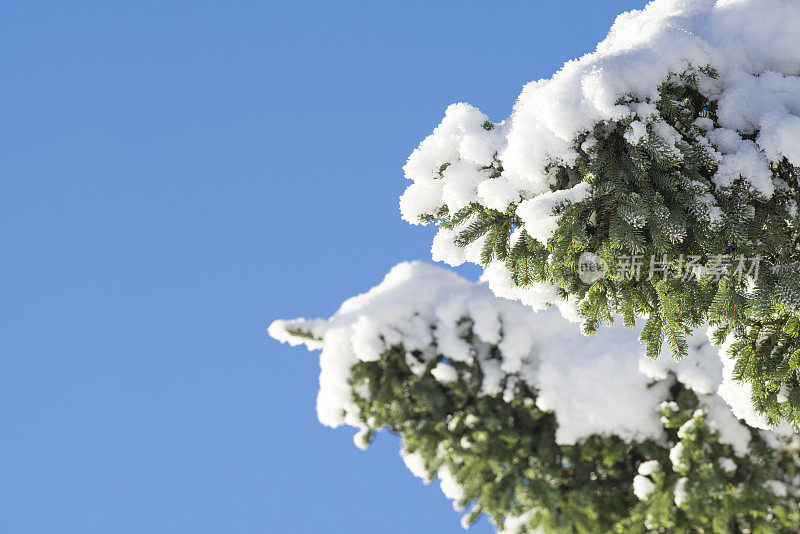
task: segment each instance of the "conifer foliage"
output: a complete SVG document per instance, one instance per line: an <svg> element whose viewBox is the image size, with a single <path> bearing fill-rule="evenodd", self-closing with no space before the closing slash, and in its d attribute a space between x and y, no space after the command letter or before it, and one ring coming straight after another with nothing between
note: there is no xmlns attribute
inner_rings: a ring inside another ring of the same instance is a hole
<svg viewBox="0 0 800 534"><path fill-rule="evenodd" d="M269 330L279 340L323 350L319 411L322 421L333 426L346 423L359 428L355 444L365 448L382 428L402 436L402 454L411 471L428 482L438 475L467 527L484 513L504 532L787 532L800 527L798 441L791 433L755 430L737 421L712 389L722 376L715 351L693 339L688 349L695 362L674 368L640 368L637 337L622 326L612 327L599 341L616 352L610 358L597 351L595 339L588 339L554 312L535 312L493 296L485 286L468 283L441 269L421 264L401 264L376 288L345 303L330 320L277 321ZM627 411L623 422L615 421L611 412Z"/></svg>
<svg viewBox="0 0 800 534"><path fill-rule="evenodd" d="M665 343L674 359L687 357L687 336L707 321L716 327L715 341L728 347L735 364L735 379L749 387L752 406L769 425L785 421L800 431L800 344L796 335L800 308L800 222L797 205L800 170L800 52L789 50L790 43L800 43L800 5L796 2L743 0L736 2L655 0L643 10L621 15L597 51L569 64L551 78L526 85L510 117L497 125L467 103L450 106L442 123L412 154L404 170L413 183L400 200L403 217L415 224L436 223L440 228L432 247L433 258L455 265L468 261L484 265L489 283L498 295L517 298L537 308L551 304L574 309L587 335L618 319L631 326L636 317L647 318L641 339L650 357L657 357ZM586 276L587 262L600 269L599 276Z"/></svg>
<svg viewBox="0 0 800 534"><path fill-rule="evenodd" d="M429 482L436 476L468 526L484 513L504 532L800 532L800 214L800 3L795 0L654 0L642 10L621 14L595 51L567 64L552 77L526 84L509 118L496 123L468 103L450 105L440 125L412 153L403 170L411 183L400 199L401 216L412 224L436 224L431 257L454 266L469 262L484 266L482 284L469 283L449 271L418 263L398 264L378 287L347 301L330 319L275 321L268 331L278 340L322 351L318 415L323 424L357 426L356 444L365 447L382 428L402 436L402 455L411 472Z"/></svg>
<svg viewBox="0 0 800 534"><path fill-rule="evenodd" d="M716 78L716 72L708 67L674 77L660 86L656 107L659 126L667 125L681 136L668 142L651 123L638 141L632 143L634 118L600 124L574 141L575 163L569 166L552 163L545 172L552 177L552 192L571 190L587 183L582 200L558 202L552 207L558 223L553 235L545 241L531 238L516 202L501 211L473 203L452 213L446 204L419 218L456 233L452 243L459 248L478 243L480 265L502 262L515 285L523 289L538 284L551 284L578 303L585 333L592 334L603 324L613 324L615 315L630 326L638 316L648 318L641 339L650 357L657 357L665 341L675 359L687 356L686 337L708 320L717 327L715 338L721 344L729 334L735 339L729 355L737 360L737 377L752 384L754 404L773 424L785 419L800 429L800 344L797 339L800 302L800 230L796 206L800 173L784 159L771 167L773 183L780 185L768 199L740 177L722 187L712 182L719 165L708 145L700 142L708 122L716 121L715 104L698 90L698 77ZM588 283L581 279L581 256L587 252L598 255L610 269L603 277ZM491 170L496 174L503 170L499 162ZM635 104L629 96L619 103Z"/></svg>

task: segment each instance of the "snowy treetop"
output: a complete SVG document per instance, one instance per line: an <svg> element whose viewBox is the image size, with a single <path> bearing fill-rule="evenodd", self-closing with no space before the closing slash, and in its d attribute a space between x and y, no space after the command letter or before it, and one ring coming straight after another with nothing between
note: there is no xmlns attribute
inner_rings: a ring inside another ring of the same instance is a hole
<svg viewBox="0 0 800 534"><path fill-rule="evenodd" d="M742 392L737 389L723 399L716 394L719 388L744 388L724 378L718 349L710 344L702 332L690 340L690 357L678 362L665 356L655 361L644 357L637 331L620 325L606 329L588 339L553 309L537 312L521 304L494 296L485 284L472 283L447 270L417 261L394 266L380 285L359 296L348 299L331 319L276 321L269 328L270 335L280 341L306 345L311 349L322 349L318 415L323 424L360 426L350 378L353 366L360 361L376 361L391 347L402 346L412 369L424 370L425 362L415 361L410 354L414 350L429 362L441 355L445 358L432 373L443 384L457 380L457 370L446 362L465 362L482 367L484 394L501 394L505 377L513 376L536 389L538 408L555 413L558 423L557 439L561 443L573 443L592 435L616 435L626 440L663 439L663 429L659 410L675 377L698 395L722 441L733 446L739 455L746 453L751 432L735 418L746 416L749 425L766 427L756 414L749 411L749 396L737 405L736 417L724 401L741 401ZM496 359L491 347L497 347L502 358Z"/></svg>
<svg viewBox="0 0 800 534"><path fill-rule="evenodd" d="M595 51L565 64L554 76L526 84L509 118L496 124L469 103L451 105L440 125L413 151L403 170L411 183L399 201L403 218L412 223L436 223L439 227L431 248L432 258L455 266L467 261L484 266L482 281L474 284L444 269L417 262L397 264L379 286L349 300L329 319L274 321L268 332L277 340L322 351L317 413L324 424L357 426L356 444L366 447L375 432L386 427L404 437L403 459L413 473L429 482L437 472L444 492L460 507L477 503L464 519L468 525L484 510L510 531L540 524L559 525L573 521L551 500L593 501L591 485L611 471L580 464L594 453L616 458L619 443L627 450L618 475L632 483L630 525L673 528L673 507L687 513L688 524L708 515L707 498L713 492L722 504L710 524L726 520L731 498L755 517L764 512L764 490L778 500L797 493L796 442L787 422L800 429L800 322L797 195L800 188L800 5L797 0L654 0L642 10L621 14ZM734 271L733 258L763 266L763 270ZM747 467L770 465L768 474ZM594 468L585 480L571 477ZM582 322L586 338L573 322Z"/></svg>
<svg viewBox="0 0 800 534"><path fill-rule="evenodd" d="M800 164L800 3L790 0L654 0L643 9L620 14L607 36L592 53L566 63L553 77L532 82L524 87L509 118L495 126L477 109L465 103L450 105L441 124L412 154L403 170L412 183L400 200L403 217L413 223L445 204L453 212L473 202L502 212L511 202L520 202L516 213L524 220L529 234L544 241L549 235L545 217L559 199L538 198L550 194L554 178L547 173L548 164L572 165L577 155L575 141L578 136L600 124L633 118L627 137L632 143L644 136L648 125L669 143L680 138L677 132L658 117L654 104L660 84L694 69L702 94L717 103L718 124L701 117L696 124L703 130L702 142L707 144L720 163L714 181L721 186L728 185L741 174L747 177L754 189L769 198L775 189L768 163L786 158L792 165ZM715 70L715 78L701 74L707 66ZM574 192L577 201L585 191ZM537 233L536 223L546 226Z"/></svg>

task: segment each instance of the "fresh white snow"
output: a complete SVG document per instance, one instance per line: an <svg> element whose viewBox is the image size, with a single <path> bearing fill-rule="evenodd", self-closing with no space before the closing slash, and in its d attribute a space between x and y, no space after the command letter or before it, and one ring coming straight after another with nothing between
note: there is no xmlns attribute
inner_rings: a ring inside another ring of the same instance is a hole
<svg viewBox="0 0 800 534"><path fill-rule="evenodd" d="M716 80L700 74L700 87L705 95L718 102L719 129L714 130L710 120L700 118L698 124L707 126L705 135L721 164L715 181L722 186L743 173L755 189L769 197L775 189L767 163L785 157L796 166L800 162L800 5L797 0L655 0L642 9L620 14L607 36L592 53L566 63L554 76L529 83L523 88L510 117L487 132L483 125L489 118L468 103L450 105L440 125L414 150L403 170L412 183L400 200L403 217L416 225L419 216L445 203L453 212L473 201L503 211L509 203L520 201L518 215L539 214L553 204L546 199L553 181L544 169L551 163L573 164L577 155L572 144L579 134L590 131L596 124L634 118L628 137L632 143L644 137L647 124L668 141L676 139L679 134L656 117L659 84L686 71L711 65L720 74ZM544 238L552 224L545 215L528 225L528 233ZM489 168L495 159L504 167L501 176L492 178ZM622 96L630 96L638 102L618 103ZM583 190L558 194L579 197ZM745 138L759 130L755 142Z"/></svg>
<svg viewBox="0 0 800 534"><path fill-rule="evenodd" d="M485 283L472 283L447 270L417 261L394 266L381 284L366 293L347 300L330 320L277 321L270 326L270 335L282 341L307 343L310 349L322 348L318 411L321 422L334 427L344 424L360 427L348 380L351 367L359 361L373 361L391 346L401 344L409 351L417 350L429 360L443 354L447 359L481 365L484 372L483 394L500 394L502 379L509 374L517 376L538 390L537 406L556 414L559 424L557 441L568 445L593 434L618 436L626 440L663 439L660 407L667 397L673 376L697 393L710 426L719 431L722 442L731 444L738 455L746 454L751 435L715 392L723 381L723 366L716 351L702 333L690 338L689 356L678 363L666 354L654 361L643 356L643 348L638 339L639 328L629 330L619 323L588 338L553 309L536 312L520 303L496 297ZM432 374L444 384L457 380L457 372L451 364L439 361ZM472 345L463 339L463 318L470 319L476 340ZM323 342L293 336L289 330L310 331ZM488 346L497 344L502 360L489 359Z"/></svg>
<svg viewBox="0 0 800 534"><path fill-rule="evenodd" d="M433 213L446 204L452 213L471 202L502 211L513 202L529 236L545 242L557 226L551 210L564 200L580 201L590 190L584 182L568 190L552 192L553 178L546 170L552 162L570 166L577 156L573 141L599 123L612 124L621 119L634 119L625 137L632 143L643 139L649 127L672 145L679 136L673 128L658 118L655 106L659 84L685 72L711 66L719 73L716 80L698 72L700 91L718 104L716 125L708 117L698 117L696 123L702 133L696 140L706 146L719 165L713 182L722 187L743 175L754 190L768 197L783 183L772 177L769 164L783 159L800 166L800 2L794 0L654 0L643 9L620 14L605 39L590 53L568 62L550 78L531 82L522 89L511 115L488 131L484 126L489 118L476 108L463 102L449 106L440 125L412 152L403 170L411 183L399 201L402 215L409 223L418 224L420 215ZM490 265L485 270L490 286L498 295L518 300L537 309L559 301L554 288L546 285L526 289L515 287L502 263ZM452 243L458 232L441 228L433 241L432 258L455 266L465 262L479 263L482 239L462 249ZM719 220L721 211L710 193L706 200L710 224ZM591 136L582 148L588 151L593 143Z"/></svg>
<svg viewBox="0 0 800 534"><path fill-rule="evenodd" d="M354 440L363 447L363 429L348 380L352 366L359 361L373 361L392 346L403 345L407 351L417 350L429 361L440 356L481 366L484 373L483 394L503 394L502 381L509 374L537 389L537 407L554 412L558 423L557 442L568 445L592 435L618 436L626 440L666 440L660 413L675 378L697 393L702 411L711 428L717 430L721 442L730 444L736 456L748 455L751 433L716 392L723 380L723 364L702 331L690 339L688 356L678 363L665 354L654 361L647 358L638 339L639 329L630 330L618 323L588 338L554 309L536 311L520 303L496 297L486 283L472 283L443 268L420 262L405 262L394 267L377 287L346 301L331 319L274 321L268 332L281 342L304 343L311 349L322 349L320 383L317 407L320 422L332 426L347 424L361 429ZM648 476L661 468L655 460L640 464L636 485L637 496L652 490ZM451 364L439 361L432 374L444 384L457 380L457 372ZM404 450L400 452L409 469L419 478L428 479L420 457ZM459 495L458 485L449 472L439 472L442 488L448 495ZM674 470L682 470L683 443L673 445L669 455ZM763 437L778 446L785 429L761 430ZM468 319L475 337L471 345L461 337L465 332L463 319ZM680 436L691 434L694 422L693 418L678 431ZM502 359L489 359L489 346L497 345ZM724 470L736 467L733 459L719 463ZM319 339L296 336L292 331L310 333Z"/></svg>
<svg viewBox="0 0 800 534"><path fill-rule="evenodd" d="M621 14L595 51L565 64L553 77L525 85L509 118L487 129L488 117L469 103L450 105L441 123L410 156L403 170L411 183L400 199L401 215L412 224L446 204L451 213L473 202L502 211L513 202L531 237L545 242L556 228L552 209L565 200L578 201L590 192L587 183L553 193L553 178L545 169L553 162L570 166L575 160L574 140L600 123L612 123L624 118L634 119L625 139L638 143L650 129L672 144L678 133L656 116L659 84L690 69L711 66L720 74L716 80L699 74L700 90L718 104L718 125L703 116L696 121L705 143L720 164L713 181L720 187L743 175L754 190L769 198L778 186L768 165L783 158L800 166L800 3L796 0L655 0L644 9ZM318 415L329 426L360 425L348 380L352 366L359 361L374 361L390 346L401 344L432 359L444 354L450 361L480 364L484 371L483 394L501 393L502 378L513 374L536 388L538 407L554 412L559 424L557 441L569 444L593 434L616 435L628 440L665 439L659 411L674 377L698 394L707 421L738 456L747 454L751 437L746 425L767 429L766 421L752 410L749 386L732 381L732 362L699 331L690 341L689 356L678 362L665 355L654 361L643 358L637 331L617 325L586 339L570 321L577 318L574 302L560 300L554 286L540 285L525 290L513 284L503 263L495 262L486 267L481 284L473 284L448 271L420 262L398 264L375 289L347 300L329 320L276 321L269 328L270 335L282 341L322 350ZM432 258L454 265L479 262L481 239L462 249L453 243L458 232L441 228L433 241ZM637 496L644 499L654 488L649 476L659 468L658 463L644 462L633 484ZM444 494L456 500L463 494L448 470L438 472ZM454 366L439 362L432 374L444 384L458 379ZM403 459L416 476L428 477L418 457L403 451ZM477 343L472 346L462 339L462 318L470 318ZM681 469L683 446L679 441L669 453L674 468ZM679 507L686 498L685 477L675 487L675 502ZM484 348L497 343L503 360L489 360ZM762 431L766 439L776 441L788 428ZM719 467L731 472L737 468L734 459L722 458ZM711 196L708 200L711 222L718 214ZM311 334L316 340L292 335L293 329ZM767 487L780 495L778 481ZM420 364L410 361L413 372L421 372ZM623 95L631 96L631 103L618 103ZM543 310L552 303L562 312Z"/></svg>
<svg viewBox="0 0 800 534"><path fill-rule="evenodd" d="M646 499L652 492L655 488L654 482L649 478L645 476L641 475L636 475L633 480L633 490L636 497L642 500Z"/></svg>

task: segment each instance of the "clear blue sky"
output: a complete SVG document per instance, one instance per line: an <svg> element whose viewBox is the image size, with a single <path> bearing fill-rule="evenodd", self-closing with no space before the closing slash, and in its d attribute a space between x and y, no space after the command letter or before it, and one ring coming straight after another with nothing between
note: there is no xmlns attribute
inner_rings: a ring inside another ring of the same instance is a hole
<svg viewBox="0 0 800 534"><path fill-rule="evenodd" d="M402 466L395 437L384 435L365 453L352 446L352 430L321 427L315 415L318 364L314 354L280 345L267 338L266 325L275 318L330 315L345 298L371 287L398 261L429 258L430 229L409 226L400 219L396 202L405 185L400 169L409 153L439 122L448 103L468 100L497 121L507 116L524 82L552 74L563 62L593 48L617 13L644 4L625 0L554 2L295 2L168 0L43 2L34 0L7 0L0 5L0 148L0 534L172 533L461 533L458 518L436 485L425 487ZM472 530L490 532L485 520Z"/></svg>

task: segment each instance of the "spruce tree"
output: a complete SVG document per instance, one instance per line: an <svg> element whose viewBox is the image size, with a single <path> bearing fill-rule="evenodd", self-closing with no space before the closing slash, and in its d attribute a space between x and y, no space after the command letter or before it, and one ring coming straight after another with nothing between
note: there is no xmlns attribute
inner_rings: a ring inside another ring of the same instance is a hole
<svg viewBox="0 0 800 534"><path fill-rule="evenodd" d="M269 330L278 340L322 350L323 371L318 406L321 421L333 426L347 424L357 427L356 444L365 448L383 429L402 436L404 458L415 474L430 482L438 474L467 526L486 513L501 532L791 532L800 527L799 439L792 434L754 429L734 420L726 404L702 386L697 374L707 373L712 381L720 379L716 357L690 345L690 357L712 363L709 371L696 367L665 369L655 374L637 369L640 353L616 354L618 365L593 369L591 378L554 385L576 396L583 390L584 404L559 403L553 396L553 377L544 370L550 364L579 367L596 358L595 354L580 355L557 348L581 346L585 350L637 350L635 339L621 324L600 341L587 339L555 313L533 311L493 296L485 286L468 283L441 269L421 264L400 264L379 287L349 301L331 319L276 321ZM614 428L597 419L610 416L602 409L634 403L638 423ZM611 391L591 388L591 383L612 384L621 374L626 378ZM531 320L541 323L534 337L524 335ZM578 421L578 430L566 435L559 431ZM597 412L579 410L586 405L599 405Z"/></svg>
<svg viewBox="0 0 800 534"><path fill-rule="evenodd" d="M737 375L753 386L753 403L774 424L784 419L800 430L800 342L798 336L800 302L800 229L796 205L800 171L784 159L771 166L774 181L782 185L769 199L747 184L743 177L721 188L711 182L718 165L707 146L696 141L703 134L695 119L716 120L714 103L697 90L699 77L716 78L715 70L708 67L681 73L659 87L658 124L666 124L682 136L671 145L650 124L638 142L629 141L634 118L596 125L592 132L581 135L574 140L575 163L567 167L554 162L546 171L552 178L552 192L565 191L588 183L587 194L580 201L556 203L552 211L558 218L554 235L544 242L531 237L515 202L502 211L474 203L452 212L446 203L419 217L423 223L433 222L455 233L454 246L480 245L480 265L502 262L515 284L524 289L536 284L551 284L580 303L584 333L591 334L617 317L630 326L636 317L647 317L641 339L650 357L657 357L665 340L675 359L687 356L686 336L707 321L716 327L715 339L719 343L733 335L730 356L737 360ZM581 278L581 256L587 253L597 254L611 269L601 278L588 283ZM633 97L622 97L619 104L637 103ZM492 173L502 173L502 164L496 161Z"/></svg>
<svg viewBox="0 0 800 534"><path fill-rule="evenodd" d="M569 303L581 317L584 332L590 334L618 319L631 327L638 316L647 320L641 339L650 357L657 358L665 341L673 358L687 356L686 338L701 324L712 323L716 343L727 342L737 378L752 390L751 404L771 425L784 421L800 431L800 340L800 222L797 205L800 174L800 53L786 48L800 42L800 5L794 2L744 0L731 4L723 2L656 0L642 11L622 15L597 51L567 65L552 78L526 85L509 119L496 124L468 104L452 105L438 128L413 152L404 170L413 183L400 200L404 218L415 224L436 224L440 229L431 248L435 258L456 265L467 260L485 266L490 283L504 296L534 301L534 306ZM600 277L585 277L587 257L605 270Z"/></svg>
<svg viewBox="0 0 800 534"><path fill-rule="evenodd" d="M455 266L468 261L483 266L483 284L472 284L444 270L418 264L400 264L379 287L348 301L331 319L278 321L269 328L273 338L322 350L318 415L323 424L357 426L356 444L365 447L382 428L402 436L404 461L414 473L427 481L439 476L443 490L464 513L465 526L484 513L504 532L800 532L798 452L800 424L800 215L796 206L800 182L800 3L791 0L654 0L645 9L622 14L595 51L567 64L552 77L527 84L507 120L496 122L466 103L450 105L440 125L412 153L403 170L411 183L400 199L401 214L409 223L437 225L431 257Z"/></svg>

